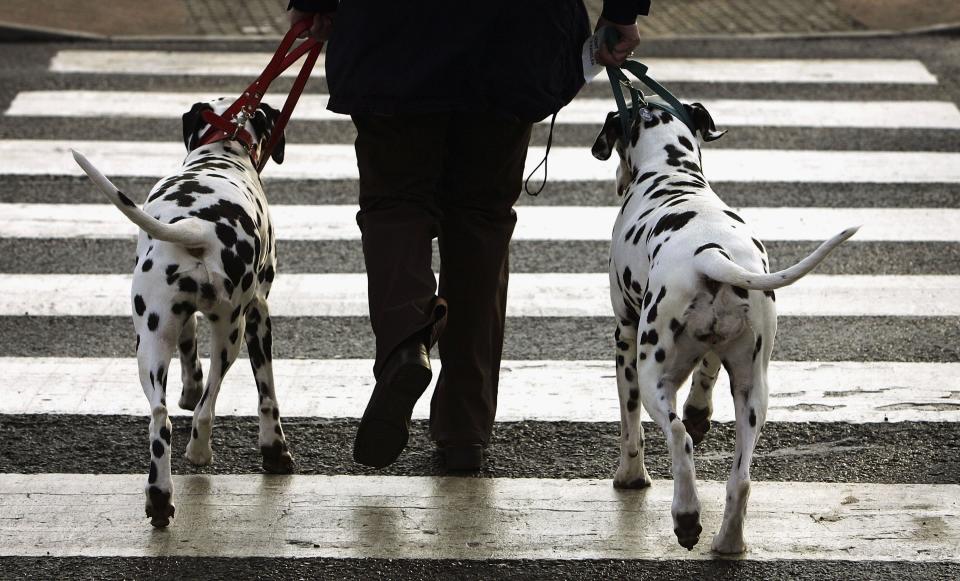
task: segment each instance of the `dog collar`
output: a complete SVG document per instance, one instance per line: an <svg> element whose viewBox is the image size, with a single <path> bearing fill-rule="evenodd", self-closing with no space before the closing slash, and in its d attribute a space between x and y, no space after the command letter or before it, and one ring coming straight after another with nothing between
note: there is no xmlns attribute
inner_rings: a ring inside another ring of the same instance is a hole
<svg viewBox="0 0 960 581"><path fill-rule="evenodd" d="M259 158L258 151L258 144L244 126L249 118L246 109L242 109L229 121L210 110L203 111L202 115L205 121L215 130L220 131L204 141L203 145L215 143L219 141L228 140L236 141L242 145L248 154L254 166L258 167Z"/></svg>

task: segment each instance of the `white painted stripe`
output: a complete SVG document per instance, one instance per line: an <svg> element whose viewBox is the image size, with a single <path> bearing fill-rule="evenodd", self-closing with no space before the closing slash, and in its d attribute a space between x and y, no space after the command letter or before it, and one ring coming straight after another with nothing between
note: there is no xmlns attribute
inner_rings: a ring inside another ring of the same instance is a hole
<svg viewBox="0 0 960 581"><path fill-rule="evenodd" d="M960 276L936 276L809 275L791 286L777 291L777 310L782 316L960 316ZM130 314L130 275L9 274L0 277L0 316L125 316ZM513 317L578 317L611 316L607 273L571 274L521 273L511 275L508 296L507 315ZM271 289L270 310L276 316L364 316L368 315L366 274L280 274Z"/></svg>
<svg viewBox="0 0 960 581"><path fill-rule="evenodd" d="M768 422L843 422L847 423L923 421L960 422L960 389L952 382L960 373L960 363L840 362L774 362L769 369L771 385ZM149 410L137 378L136 359L50 358L0 358L6 387L0 388L0 414L146 415ZM609 360L503 361L497 410L498 422L525 421L616 422L619 408L613 361ZM292 417L360 418L373 388L372 360L340 359L334 360L273 360L278 398L283 415ZM240 361L228 375L217 401L217 416L256 416L253 375L246 361ZM714 421L731 422L734 418L728 378L724 372L715 389ZM428 419L433 383L414 409L414 419ZM179 393L180 364L175 359L169 372L171 394ZM173 404L171 414L190 415ZM434 378L438 377L441 363L434 360ZM679 402L686 398L687 386L680 391Z"/></svg>
<svg viewBox="0 0 960 581"><path fill-rule="evenodd" d="M704 167L710 182L796 182L917 183L960 182L960 153L940 152L768 150L716 150L707 148L704 152ZM83 175L70 153L71 148L81 151L107 176L160 177L177 171L185 154L183 144L171 142L75 141L50 140L0 140L0 175ZM352 145L294 145L287 145L284 165L268 164L263 177L277 179L356 179L358 174L354 150ZM550 158L550 179L558 181L585 180L614 181L617 162L615 156L604 163L593 158L588 147L553 147ZM528 152L526 173L533 169L543 156L543 147L531 147Z"/></svg>
<svg viewBox="0 0 960 581"><path fill-rule="evenodd" d="M452 559L711 559L710 539L720 528L726 483L706 480L698 483L704 532L692 553L677 545L670 516L672 482L658 479L645 491L617 491L609 480L513 479L381 476L320 476L200 475L174 477L176 516L171 526L158 534L143 516L143 475L0 474L0 556L147 557L170 556ZM746 532L749 560L959 561L960 485L851 484L756 481L752 483Z"/></svg>
<svg viewBox="0 0 960 581"><path fill-rule="evenodd" d="M764 241L817 241L826 239L853 225L864 224L856 236L855 241L884 241L888 242L927 241L960 242L960 210L944 208L892 208L870 209L803 208L785 207L781 208L740 208L736 211L746 220L757 237ZM69 238L134 239L138 229L110 204L0 204L0 238ZM619 211L618 207L520 206L516 208L519 219L513 238L517 240L583 240L606 241L610 239L612 225ZM269 209L278 237L283 240L359 240L360 234L355 218L358 207L350 205L274 205Z"/></svg>
<svg viewBox="0 0 960 581"><path fill-rule="evenodd" d="M937 80L920 61L905 59L698 59L652 58L643 60L649 67L651 76L661 82L798 83L842 83L936 84ZM63 73L137 74L183 76L237 76L254 78L260 74L272 55L268 53L124 50L61 50L51 59L49 71ZM314 72L315 77L324 75L325 61L322 54ZM291 67L284 75L295 75L299 67ZM599 75L593 82L607 82L605 75Z"/></svg>
<svg viewBox="0 0 960 581"><path fill-rule="evenodd" d="M62 91L26 91L18 93L5 113L9 116L96 117L147 118L151 119L172 118L178 119L196 102L225 96L222 92L202 91L182 92L119 91L66 90ZM327 110L328 95L318 94L305 94L300 97L295 116L297 120L329 121L334 120L349 120L348 116L337 114ZM280 107L287 95L268 92L263 101Z"/></svg>
<svg viewBox="0 0 960 581"><path fill-rule="evenodd" d="M954 103L934 101L840 101L699 99L690 97L680 99L685 102L700 102L707 108L718 127L753 126L836 128L848 127L861 128L915 128L960 129L960 111ZM557 123L601 125L605 115L615 107L610 99L576 99L558 113Z"/></svg>
<svg viewBox="0 0 960 581"><path fill-rule="evenodd" d="M806 101L784 100L716 100L690 98L681 100L702 102L720 126L858 127L869 128L927 128L960 129L960 111L954 103L937 101ZM212 93L184 92L100 91L26 91L18 93L5 113L9 116L162 118L178 118L198 100L218 96ZM557 123L600 125L614 103L609 99L576 99L559 112ZM346 120L345 116L326 110L328 96L313 94L301 96L296 115L298 119L319 121ZM267 94L266 101L281 103L286 96Z"/></svg>
<svg viewBox="0 0 960 581"><path fill-rule="evenodd" d="M71 50L59 50L51 59L49 66L50 72L65 73L125 74L161 76L228 76L249 77L251 81L261 74L273 55L265 52L230 52L131 50ZM325 76L325 54L321 52L311 76L317 78ZM910 70L910 75L923 80L923 71L918 70L909 60L897 67L905 67ZM299 72L302 61L282 73L282 77L295 77Z"/></svg>

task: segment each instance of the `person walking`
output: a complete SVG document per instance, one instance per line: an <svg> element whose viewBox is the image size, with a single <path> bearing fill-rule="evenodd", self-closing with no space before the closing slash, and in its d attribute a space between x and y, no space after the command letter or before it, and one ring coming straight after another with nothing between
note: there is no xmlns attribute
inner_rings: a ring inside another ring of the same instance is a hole
<svg viewBox="0 0 960 581"><path fill-rule="evenodd" d="M313 15L312 36L328 41L326 59L330 111L350 115L358 131L355 145L359 174L359 224L367 275L370 319L377 345L373 371L376 383L355 437L353 460L378 469L392 464L407 446L412 409L432 379L429 352L437 341L442 368L430 406L430 433L449 471L481 469L484 449L490 442L495 417L506 308L509 243L517 220L513 207L520 194L532 123L554 114L574 97L584 83L581 49L591 30L582 0L492 0L467 2L363 0L291 0L289 7L291 23ZM602 46L595 58L604 65L620 64L640 42L635 18L648 13L650 0L605 0L598 26L614 26L621 38L612 49ZM432 265L432 240L437 237L440 256L439 290Z"/></svg>

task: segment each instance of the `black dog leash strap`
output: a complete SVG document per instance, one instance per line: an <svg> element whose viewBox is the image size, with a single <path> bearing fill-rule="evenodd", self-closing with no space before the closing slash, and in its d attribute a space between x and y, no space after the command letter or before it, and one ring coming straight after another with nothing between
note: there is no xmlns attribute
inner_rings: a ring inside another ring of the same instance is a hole
<svg viewBox="0 0 960 581"><path fill-rule="evenodd" d="M552 144L552 139L557 113L554 113L551 120L544 156L540 163L533 169L527 177L524 183L524 189L528 195L536 197L543 191L547 182L548 174L548 158ZM544 169L544 174L542 182L536 192L532 192L529 188L529 181L542 165Z"/></svg>

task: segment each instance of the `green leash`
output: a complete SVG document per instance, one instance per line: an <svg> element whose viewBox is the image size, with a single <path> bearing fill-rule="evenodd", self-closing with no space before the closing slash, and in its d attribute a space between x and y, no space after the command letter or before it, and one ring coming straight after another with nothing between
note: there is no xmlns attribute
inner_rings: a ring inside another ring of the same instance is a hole
<svg viewBox="0 0 960 581"><path fill-rule="evenodd" d="M619 67L607 66L606 70L613 94L618 107L624 141L627 139L636 114L641 106L651 106L659 108L670 113L679 119L696 135L697 129L682 103L667 89L647 74L648 66L637 61L625 60ZM635 87L624 72L628 71L641 83L652 90L663 99L665 103L648 102L641 91ZM606 45L612 49L619 38L618 32L613 27L607 27L604 32ZM629 91L631 98L633 115L626 105L623 93L624 88Z"/></svg>

